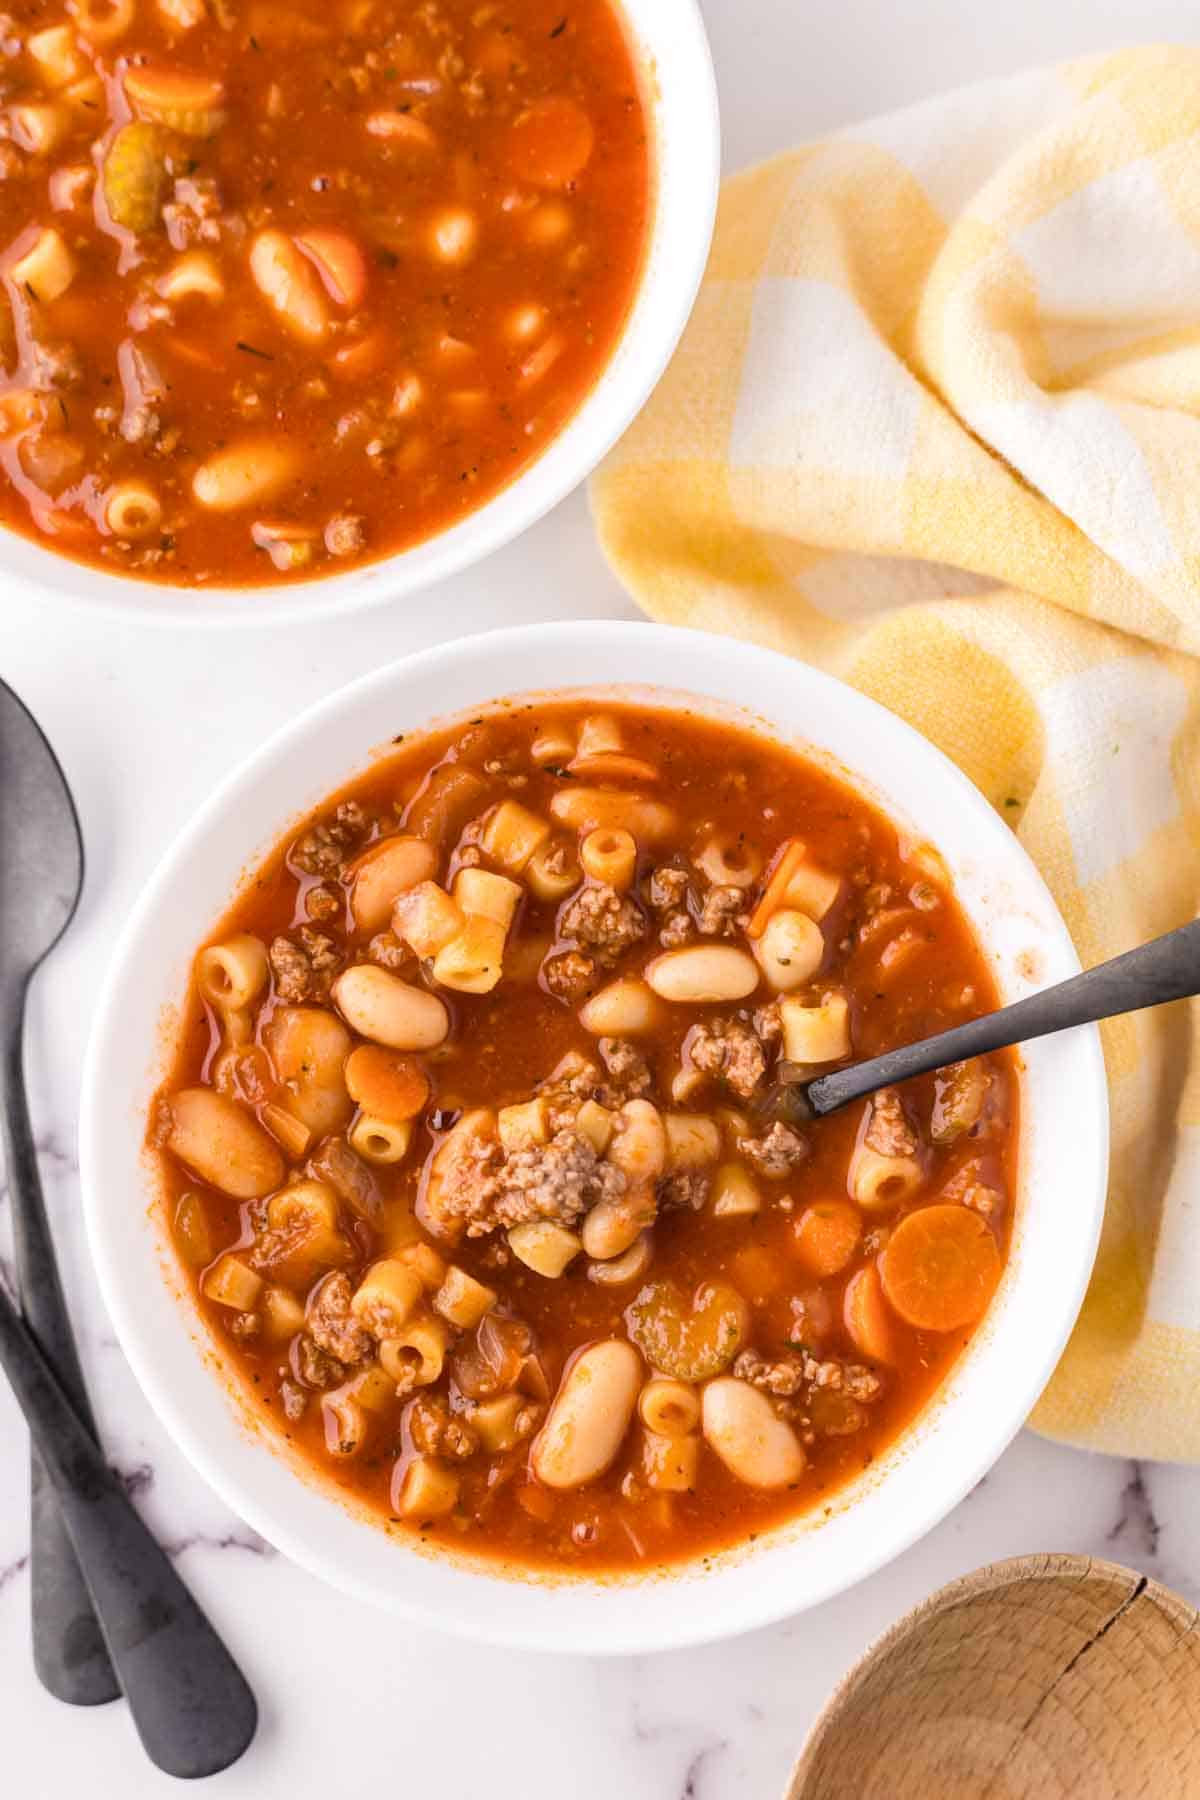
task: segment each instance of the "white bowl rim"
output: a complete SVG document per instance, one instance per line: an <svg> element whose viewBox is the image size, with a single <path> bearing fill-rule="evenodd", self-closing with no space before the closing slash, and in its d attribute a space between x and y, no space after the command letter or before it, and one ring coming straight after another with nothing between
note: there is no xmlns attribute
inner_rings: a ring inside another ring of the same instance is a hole
<svg viewBox="0 0 1200 1800"><path fill-rule="evenodd" d="M297 1480L281 1454L262 1448L296 1491L317 1493L330 1528L315 1542L229 1472L230 1445L212 1446L179 1397L144 1315L146 1270L166 1289L153 1254L136 1271L119 1257L104 1192L125 1128L110 1110L113 1070L131 1064L143 1111L133 1110L140 1144L145 1098L163 1071L159 1055L144 1083L140 1051L123 1050L123 997L138 958L140 939L209 830L236 807L238 797L297 747L403 682L421 690L420 716L429 721L442 677L464 663L480 671L475 707L487 696L628 688L635 699L650 689L723 705L689 669L737 671L747 693L784 668L809 708L820 699L859 733L875 730L893 752L902 746L963 810L973 839L998 856L1022 901L1033 905L1051 979L1063 979L1080 968L1071 940L1040 875L1015 837L972 783L935 747L898 717L835 678L761 647L714 634L634 622L585 621L499 630L414 653L345 685L291 722L229 774L178 837L143 890L112 959L88 1046L80 1118L80 1162L85 1216L93 1261L120 1343L147 1398L180 1448L227 1505L292 1559L341 1590L436 1629L512 1648L633 1655L709 1642L757 1628L816 1605L870 1575L932 1529L989 1469L1022 1425L1058 1360L1082 1303L1100 1234L1107 1176L1108 1098L1098 1030L1092 1026L1027 1046L1027 1065L1038 1058L1072 1088L1076 1186L1056 1258L1055 1305L1025 1321L1023 1343L1037 1339L1037 1354L994 1395L971 1430L978 1439L932 1499L922 1489L907 1518L892 1510L848 1569L834 1556L807 1571L802 1593L786 1577L786 1559L804 1535L785 1528L730 1565L705 1572L694 1562L634 1583L522 1582L462 1569L446 1559L409 1553L410 1562L437 1568L459 1606L380 1589L327 1549L339 1518L384 1546L402 1570L406 1546ZM931 1405L879 1461L892 1496L941 1416L954 1412L960 1431L971 1424L960 1399L987 1342L998 1335L1004 1282L989 1314ZM548 650L563 668L585 669L604 658L648 671L640 682L621 674L581 681L565 672L548 681L495 685L490 672L510 656L533 667ZM653 1604L701 1582L713 1589L713 1608ZM294 815L318 801L280 794L275 839ZM869 1493L814 1528L827 1535L871 1505ZM1027 1160L1028 1096L1046 1081L1022 1076L1022 1164ZM219 1390L198 1349L195 1316L188 1321L195 1366L209 1388ZM769 710L762 714L785 742L804 734ZM1020 1259L1014 1245L1005 1279L1032 1260L1019 1223ZM362 754L324 786L329 793L370 762ZM471 1611L477 1592L501 1589L504 1603ZM848 762L840 766L871 798L879 791Z"/></svg>
<svg viewBox="0 0 1200 1800"><path fill-rule="evenodd" d="M653 127L651 210L644 258L625 321L593 384L541 452L480 507L427 539L349 570L285 586L272 583L240 588L157 584L79 561L0 525L0 575L43 598L145 625L199 629L269 629L393 604L481 561L532 526L583 482L627 429L659 381L687 324L708 260L720 183L721 136L717 78L698 0L673 0L654 27L670 37L670 58L652 54L641 40L644 21L655 17L657 0L613 0L641 70L644 103ZM669 192L664 205L664 168Z"/></svg>

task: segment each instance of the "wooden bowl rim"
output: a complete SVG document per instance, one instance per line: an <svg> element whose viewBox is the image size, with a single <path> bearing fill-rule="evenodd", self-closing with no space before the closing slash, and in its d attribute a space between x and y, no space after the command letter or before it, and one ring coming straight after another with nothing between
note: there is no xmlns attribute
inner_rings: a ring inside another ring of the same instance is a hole
<svg viewBox="0 0 1200 1800"><path fill-rule="evenodd" d="M840 1716L852 1693L927 1620L971 1600L1003 1588L1065 1577L1082 1582L1097 1580L1129 1588L1125 1605L1137 1598L1146 1597L1185 1632L1200 1623L1200 1613L1169 1588L1127 1566L1101 1558L1075 1553L1048 1552L1005 1559L982 1566L940 1587L887 1628L839 1680L806 1737L785 1790L784 1800L805 1800L802 1786L816 1771L817 1760L837 1728Z"/></svg>

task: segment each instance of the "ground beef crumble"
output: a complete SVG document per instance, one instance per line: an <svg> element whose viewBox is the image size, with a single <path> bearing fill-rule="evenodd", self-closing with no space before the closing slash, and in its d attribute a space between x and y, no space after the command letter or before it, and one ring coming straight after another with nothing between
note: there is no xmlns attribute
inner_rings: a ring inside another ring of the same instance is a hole
<svg viewBox="0 0 1200 1800"><path fill-rule="evenodd" d="M306 1333L296 1338L293 1350L295 1372L308 1388L323 1389L338 1385L346 1379L347 1368Z"/></svg>
<svg viewBox="0 0 1200 1800"><path fill-rule="evenodd" d="M783 1179L809 1155L808 1141L791 1127L776 1121L762 1137L742 1137L737 1140L737 1148L766 1178L774 1180Z"/></svg>
<svg viewBox="0 0 1200 1800"><path fill-rule="evenodd" d="M323 1279L308 1301L306 1322L309 1335L319 1348L343 1365L353 1365L366 1359L374 1350L369 1330L350 1312L353 1291L349 1277L344 1272L336 1272Z"/></svg>
<svg viewBox="0 0 1200 1800"><path fill-rule="evenodd" d="M625 1039L604 1037L598 1041L598 1050L609 1076L609 1080L597 1097L606 1105L621 1106L627 1099L646 1097L653 1085L653 1077L645 1056L635 1044Z"/></svg>
<svg viewBox="0 0 1200 1800"><path fill-rule="evenodd" d="M341 917L344 909L344 904L340 891L332 885L319 882L310 887L304 897L304 906L307 919L317 923L324 923Z"/></svg>
<svg viewBox="0 0 1200 1800"><path fill-rule="evenodd" d="M881 1156L904 1157L914 1155L918 1147L917 1135L908 1118L899 1095L895 1089L887 1088L874 1095L870 1116L864 1136L865 1144Z"/></svg>
<svg viewBox="0 0 1200 1800"><path fill-rule="evenodd" d="M716 1019L694 1028L686 1042L687 1057L693 1067L704 1074L723 1080L739 1094L746 1098L753 1094L766 1071L766 1055L756 1033L744 1020L733 1016Z"/></svg>
<svg viewBox="0 0 1200 1800"><path fill-rule="evenodd" d="M455 1460L466 1460L477 1452L480 1442L477 1432L452 1414L444 1399L430 1395L420 1395L409 1404L406 1420L415 1449L422 1455L446 1457Z"/></svg>
<svg viewBox="0 0 1200 1800"><path fill-rule="evenodd" d="M659 1208L664 1211L677 1210L699 1211L706 1202L711 1184L711 1177L706 1170L676 1170L662 1177L656 1185L656 1200Z"/></svg>
<svg viewBox="0 0 1200 1800"><path fill-rule="evenodd" d="M412 951L390 928L374 935L369 941L367 948L368 959L379 966L394 971L402 969L405 965L413 962Z"/></svg>
<svg viewBox="0 0 1200 1800"><path fill-rule="evenodd" d="M338 875L349 852L366 834L371 822L365 810L358 801L345 801L338 806L332 818L318 823L303 835L292 847L288 860L296 867L307 874L323 877Z"/></svg>
<svg viewBox="0 0 1200 1800"><path fill-rule="evenodd" d="M660 944L667 949L678 948L688 943L695 935L696 927L689 913L683 907L668 912L664 915L658 934Z"/></svg>
<svg viewBox="0 0 1200 1800"><path fill-rule="evenodd" d="M585 995L595 979L596 965L594 959L575 949L546 960L543 966L545 985L554 996L568 1002L576 1002Z"/></svg>
<svg viewBox="0 0 1200 1800"><path fill-rule="evenodd" d="M652 908L659 911L673 911L684 906L689 884L688 871L678 867L665 865L653 871L648 884L648 899Z"/></svg>
<svg viewBox="0 0 1200 1800"><path fill-rule="evenodd" d="M620 894L607 883L588 884L564 906L558 922L561 936L594 951L601 962L614 962L647 935L647 921L641 909L630 896Z"/></svg>
<svg viewBox="0 0 1200 1800"><path fill-rule="evenodd" d="M268 955L278 998L288 1003L327 1000L333 979L342 967L343 958L332 939L307 924L298 928L295 938L279 935L271 943Z"/></svg>
<svg viewBox="0 0 1200 1800"><path fill-rule="evenodd" d="M882 1392L882 1378L865 1366L836 1359L819 1360L805 1351L784 1353L773 1358L748 1349L739 1354L732 1367L733 1375L778 1398L794 1398L804 1389L836 1391L855 1401L870 1402Z"/></svg>
<svg viewBox="0 0 1200 1800"><path fill-rule="evenodd" d="M625 1177L616 1167L600 1161L591 1143L568 1126L559 1129L549 1143L520 1150L506 1157L500 1143L471 1135L456 1143L439 1172L436 1210L445 1221L465 1220L468 1237L481 1237L496 1229L544 1219L570 1227L600 1199L617 1197L625 1191Z"/></svg>
<svg viewBox="0 0 1200 1800"><path fill-rule="evenodd" d="M705 894L697 916L697 928L702 935L715 936L719 935L730 936L736 932L744 905L744 895L741 889L735 886L713 885Z"/></svg>

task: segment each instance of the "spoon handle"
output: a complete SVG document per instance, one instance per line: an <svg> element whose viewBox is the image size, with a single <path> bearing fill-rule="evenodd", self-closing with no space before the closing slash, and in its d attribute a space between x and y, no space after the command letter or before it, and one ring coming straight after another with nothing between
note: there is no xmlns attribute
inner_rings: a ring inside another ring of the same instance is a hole
<svg viewBox="0 0 1200 1800"><path fill-rule="evenodd" d="M102 1625L107 1648L124 1687L138 1733L151 1760L165 1772L180 1778L199 1778L227 1768L249 1746L257 1726L257 1704L241 1672L168 1559L137 1514L122 1485L78 1417L26 1324L0 1287L0 1359L31 1429Z"/></svg>
<svg viewBox="0 0 1200 1800"><path fill-rule="evenodd" d="M812 1113L821 1116L892 1083L941 1069L955 1062L1063 1030L1200 993L1200 920L1196 920L1111 960L1009 1006L932 1037L813 1080L804 1090Z"/></svg>
<svg viewBox="0 0 1200 1800"><path fill-rule="evenodd" d="M23 1071L22 1047L26 983L22 982L4 996L0 1061L0 1119L11 1200L17 1276L25 1316L84 1425L94 1434L94 1423L65 1303L44 1204L27 1105ZM56 1698L75 1705L94 1705L114 1700L120 1692L87 1589L59 1512L57 1501L34 1449L30 1456L31 1616L34 1665L42 1683Z"/></svg>

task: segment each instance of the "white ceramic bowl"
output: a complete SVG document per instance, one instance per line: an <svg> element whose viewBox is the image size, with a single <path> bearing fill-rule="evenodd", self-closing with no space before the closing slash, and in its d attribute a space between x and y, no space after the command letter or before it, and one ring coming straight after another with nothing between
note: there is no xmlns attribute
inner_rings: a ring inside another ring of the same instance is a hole
<svg viewBox="0 0 1200 1800"><path fill-rule="evenodd" d="M180 588L140 581L77 563L13 532L0 530L0 571L4 576L94 608L105 607L149 623L270 625L348 612L362 606L399 602L406 595L476 562L534 523L589 474L630 423L656 385L687 322L707 258L719 186L720 134L715 78L697 0L614 0L626 24L640 77L651 134L652 191L645 262L628 318L608 363L578 410L538 458L477 511L426 541L370 565L311 581L256 588Z"/></svg>
<svg viewBox="0 0 1200 1800"><path fill-rule="evenodd" d="M129 923L94 1029L84 1083L80 1154L92 1252L120 1340L149 1399L197 1469L252 1526L297 1561L347 1591L432 1625L508 1645L631 1653L718 1638L766 1623L828 1597L894 1557L942 1517L988 1469L1023 1421L1053 1369L1083 1297L1101 1221L1107 1160L1106 1094L1097 1032L1085 1029L1029 1045L1023 1058L1019 1190L1010 1260L989 1314L935 1402L866 1476L844 1491L829 1519L796 1521L744 1550L665 1575L600 1581L509 1579L410 1547L348 1510L292 1467L213 1375L214 1346L178 1287L142 1145L149 1095L164 1073L163 1014L184 995L192 954L228 904L234 882L304 813L370 762L372 747L498 696L532 690L621 688L629 697L696 705L718 716L747 716L849 775L862 790L942 851L1007 1002L1078 970L1077 958L1047 890L1015 839L973 786L930 744L877 704L802 664L729 639L639 624L586 623L503 631L418 654L349 685L287 728L223 785L171 850Z"/></svg>

